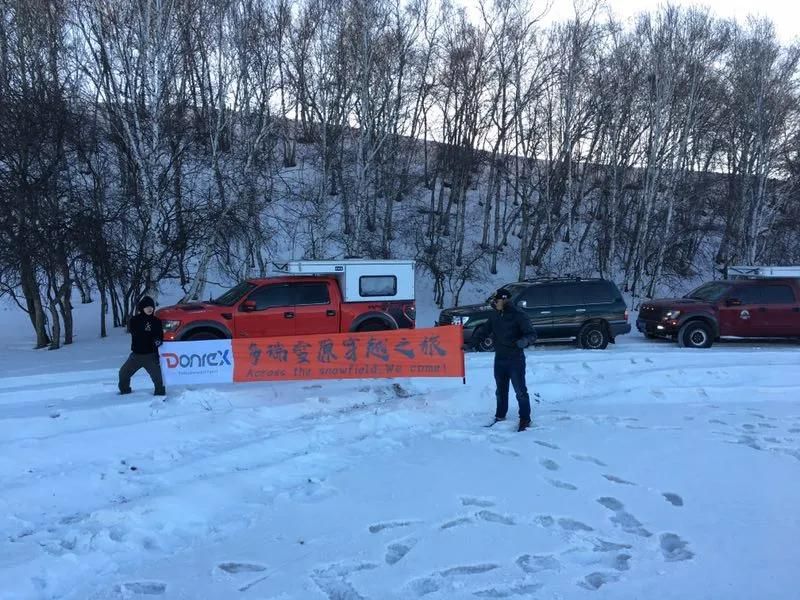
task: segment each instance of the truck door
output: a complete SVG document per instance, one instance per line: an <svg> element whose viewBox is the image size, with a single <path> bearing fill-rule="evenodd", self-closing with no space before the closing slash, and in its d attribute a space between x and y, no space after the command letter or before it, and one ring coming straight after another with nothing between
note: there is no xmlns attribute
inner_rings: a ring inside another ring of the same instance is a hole
<svg viewBox="0 0 800 600"><path fill-rule="evenodd" d="M765 308L766 320L766 325L770 336L779 337L792 337L800 335L800 303L796 297L793 289L789 284L776 283L764 284L761 292Z"/></svg>
<svg viewBox="0 0 800 600"><path fill-rule="evenodd" d="M764 285L757 283L752 284L736 286L729 292L719 309L721 330L720 335L738 337L766 337L770 335L767 319L768 307L765 302Z"/></svg>
<svg viewBox="0 0 800 600"><path fill-rule="evenodd" d="M268 284L259 287L252 291L240 304L234 318L235 336L239 338L251 338L285 336L295 335L295 315L290 290L288 284Z"/></svg>
<svg viewBox="0 0 800 600"><path fill-rule="evenodd" d="M295 335L313 335L338 333L340 329L340 307L337 300L340 294L332 294L330 286L335 285L330 279L317 282L302 282L290 284L292 294L295 316Z"/></svg>

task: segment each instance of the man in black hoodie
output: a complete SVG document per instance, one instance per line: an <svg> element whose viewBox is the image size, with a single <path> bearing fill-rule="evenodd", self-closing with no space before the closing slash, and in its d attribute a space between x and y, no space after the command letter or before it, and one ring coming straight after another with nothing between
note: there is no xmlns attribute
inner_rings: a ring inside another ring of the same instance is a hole
<svg viewBox="0 0 800 600"><path fill-rule="evenodd" d="M497 404L494 423L505 420L508 408L509 383L513 384L519 407L519 424L518 431L523 431L531 425L531 406L525 378L526 366L524 348L534 343L537 337L536 333L529 319L511 303L511 293L505 288L500 288L494 294L492 304L494 311L490 313L487 322L476 331L475 346L486 338L493 335L495 351L494 374L497 388L496 392Z"/></svg>
<svg viewBox="0 0 800 600"><path fill-rule="evenodd" d="M158 349L163 340L163 332L161 320L154 316L155 302L151 297L145 296L137 305L138 314L132 317L128 324L128 330L132 337L130 355L119 371L119 388L120 394L128 394L132 391L130 385L131 378L139 369L144 368L150 376L155 388L154 395L159 396L166 395L161 372Z"/></svg>

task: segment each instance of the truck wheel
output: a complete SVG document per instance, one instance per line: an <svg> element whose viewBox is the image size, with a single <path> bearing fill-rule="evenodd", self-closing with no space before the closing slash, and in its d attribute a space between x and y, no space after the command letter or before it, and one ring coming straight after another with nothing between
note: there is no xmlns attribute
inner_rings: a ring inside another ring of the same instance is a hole
<svg viewBox="0 0 800 600"><path fill-rule="evenodd" d="M606 349L610 340L607 327L602 323L589 323L582 328L577 338L578 344L581 348L593 350Z"/></svg>
<svg viewBox="0 0 800 600"><path fill-rule="evenodd" d="M696 348L708 348L712 346L714 338L711 328L706 322L694 320L688 322L682 326L678 334L678 343L681 347Z"/></svg>
<svg viewBox="0 0 800 600"><path fill-rule="evenodd" d="M366 321L359 326L356 331L360 332L385 331L390 329L385 323L376 319Z"/></svg>
<svg viewBox="0 0 800 600"><path fill-rule="evenodd" d="M183 338L183 341L196 341L211 340L224 339L224 337L214 332L210 331L199 331L194 333L189 334L187 337Z"/></svg>

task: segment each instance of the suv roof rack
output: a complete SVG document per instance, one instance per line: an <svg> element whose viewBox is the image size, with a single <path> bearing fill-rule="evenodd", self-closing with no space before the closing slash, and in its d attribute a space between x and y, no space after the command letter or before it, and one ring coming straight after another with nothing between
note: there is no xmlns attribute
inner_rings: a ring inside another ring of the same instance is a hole
<svg viewBox="0 0 800 600"><path fill-rule="evenodd" d="M727 277L734 279L756 279L779 278L800 278L800 266L729 266L727 269Z"/></svg>
<svg viewBox="0 0 800 600"><path fill-rule="evenodd" d="M522 281L532 283L538 282L561 281L577 281L592 280L592 278L583 278L579 276L574 276L569 275L565 276L543 276L531 278L527 278Z"/></svg>

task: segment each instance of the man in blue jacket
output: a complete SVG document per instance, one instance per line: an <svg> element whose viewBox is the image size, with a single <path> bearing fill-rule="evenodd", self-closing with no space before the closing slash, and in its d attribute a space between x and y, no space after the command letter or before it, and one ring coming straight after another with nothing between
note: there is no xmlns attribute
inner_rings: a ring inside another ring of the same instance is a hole
<svg viewBox="0 0 800 600"><path fill-rule="evenodd" d="M529 319L512 304L510 291L505 288L500 288L494 294L492 304L494 311L490 314L487 322L476 331L475 345L479 345L481 341L490 336L494 338L495 355L494 370L497 404L494 423L505 420L508 408L509 383L514 387L519 407L519 424L518 431L523 431L531 425L531 405L526 383L526 365L524 349L535 342L537 335Z"/></svg>

